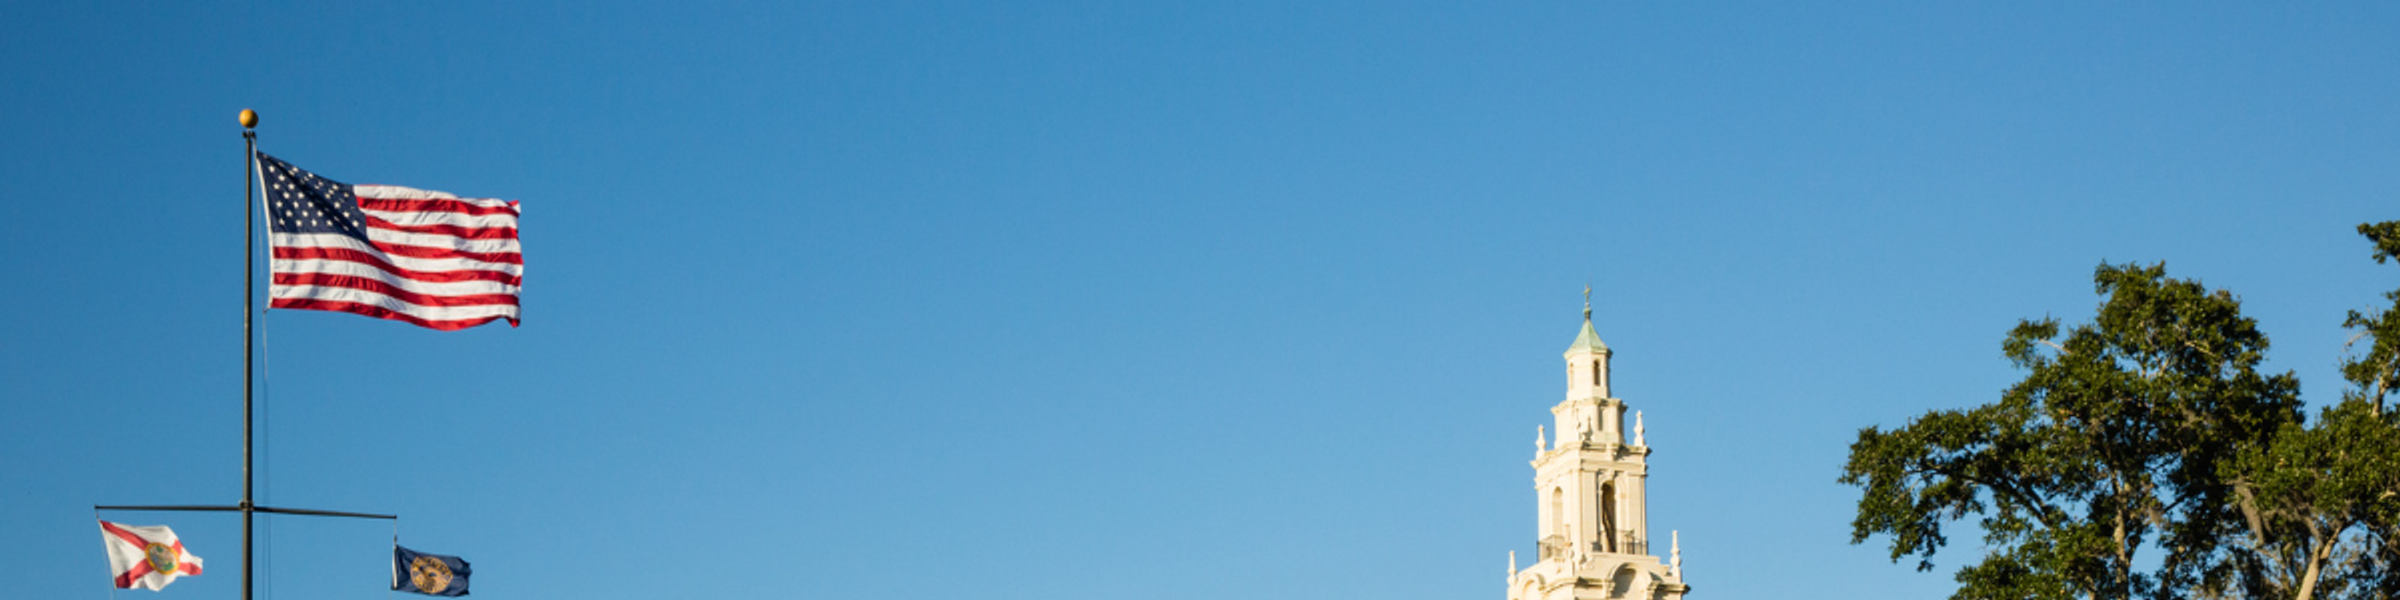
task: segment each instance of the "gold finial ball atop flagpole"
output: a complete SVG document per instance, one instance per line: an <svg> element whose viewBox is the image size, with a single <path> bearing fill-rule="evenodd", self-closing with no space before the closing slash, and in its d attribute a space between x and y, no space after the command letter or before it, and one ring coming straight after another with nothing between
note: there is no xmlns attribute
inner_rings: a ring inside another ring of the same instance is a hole
<svg viewBox="0 0 2400 600"><path fill-rule="evenodd" d="M250 109L243 109L239 114L239 122L245 129L253 128L257 125L258 119L257 113Z"/></svg>

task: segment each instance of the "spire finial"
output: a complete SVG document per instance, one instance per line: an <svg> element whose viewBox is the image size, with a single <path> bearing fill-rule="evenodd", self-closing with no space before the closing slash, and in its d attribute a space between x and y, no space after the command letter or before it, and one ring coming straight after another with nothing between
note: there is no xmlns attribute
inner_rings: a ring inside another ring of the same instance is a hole
<svg viewBox="0 0 2400 600"><path fill-rule="evenodd" d="M1589 322L1592 312L1590 297L1591 297L1592 287L1587 283L1584 293L1584 305L1583 314L1585 319Z"/></svg>
<svg viewBox="0 0 2400 600"><path fill-rule="evenodd" d="M1669 576L1680 578L1681 573L1682 560L1680 554L1679 531L1671 530L1671 554Z"/></svg>

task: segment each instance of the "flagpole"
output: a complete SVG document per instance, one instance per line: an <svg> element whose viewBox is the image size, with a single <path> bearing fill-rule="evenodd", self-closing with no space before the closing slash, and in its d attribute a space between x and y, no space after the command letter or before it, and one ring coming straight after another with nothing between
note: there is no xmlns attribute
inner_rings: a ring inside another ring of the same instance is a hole
<svg viewBox="0 0 2400 600"><path fill-rule="evenodd" d="M245 223L244 356L244 434L243 497L239 507L242 513L244 566L242 581L242 600L251 600L253 563L252 532L254 510L253 495L252 451L253 407L253 331L255 284L255 223L252 217L253 195L256 191L255 127L259 118L253 110L245 109L238 114L246 144L245 167Z"/></svg>
<svg viewBox="0 0 2400 600"><path fill-rule="evenodd" d="M255 340L254 330L255 308L256 224L253 209L263 184L258 172L255 128L259 117L253 110L245 109L238 113L246 148L244 229L245 233L244 314L244 363L243 490L241 502L235 505L95 505L93 510L167 511L241 512L243 528L242 541L243 548L242 599L253 599L253 528L255 513L383 519L395 521L394 543L396 547L396 515L258 506L254 501L254 444Z"/></svg>

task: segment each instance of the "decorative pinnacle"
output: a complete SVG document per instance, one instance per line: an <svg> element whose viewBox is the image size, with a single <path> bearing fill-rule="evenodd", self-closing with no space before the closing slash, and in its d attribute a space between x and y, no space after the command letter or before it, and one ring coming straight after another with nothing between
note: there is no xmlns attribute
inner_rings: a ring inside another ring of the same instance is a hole
<svg viewBox="0 0 2400 600"><path fill-rule="evenodd" d="M258 120L258 116L256 112L250 109L242 109L238 116L240 124L246 129L256 128Z"/></svg>
<svg viewBox="0 0 2400 600"><path fill-rule="evenodd" d="M1671 557L1669 565L1669 576L1680 578L1681 574L1682 559L1680 554L1679 531L1671 530Z"/></svg>
<svg viewBox="0 0 2400 600"><path fill-rule="evenodd" d="M1592 312L1590 300L1592 287L1587 283L1584 293L1584 306L1583 313L1586 320L1590 319Z"/></svg>

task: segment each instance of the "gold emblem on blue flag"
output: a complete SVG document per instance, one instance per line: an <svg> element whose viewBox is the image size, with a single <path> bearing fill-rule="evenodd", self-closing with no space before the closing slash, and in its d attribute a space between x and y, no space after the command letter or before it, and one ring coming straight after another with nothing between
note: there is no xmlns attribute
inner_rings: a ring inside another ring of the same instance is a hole
<svg viewBox="0 0 2400 600"><path fill-rule="evenodd" d="M417 557L409 567L411 582L420 591L427 593L438 593L447 588L453 577L447 565L436 557Z"/></svg>
<svg viewBox="0 0 2400 600"><path fill-rule="evenodd" d="M392 590L439 596L467 596L471 570L467 562L459 557L421 553L395 545Z"/></svg>

